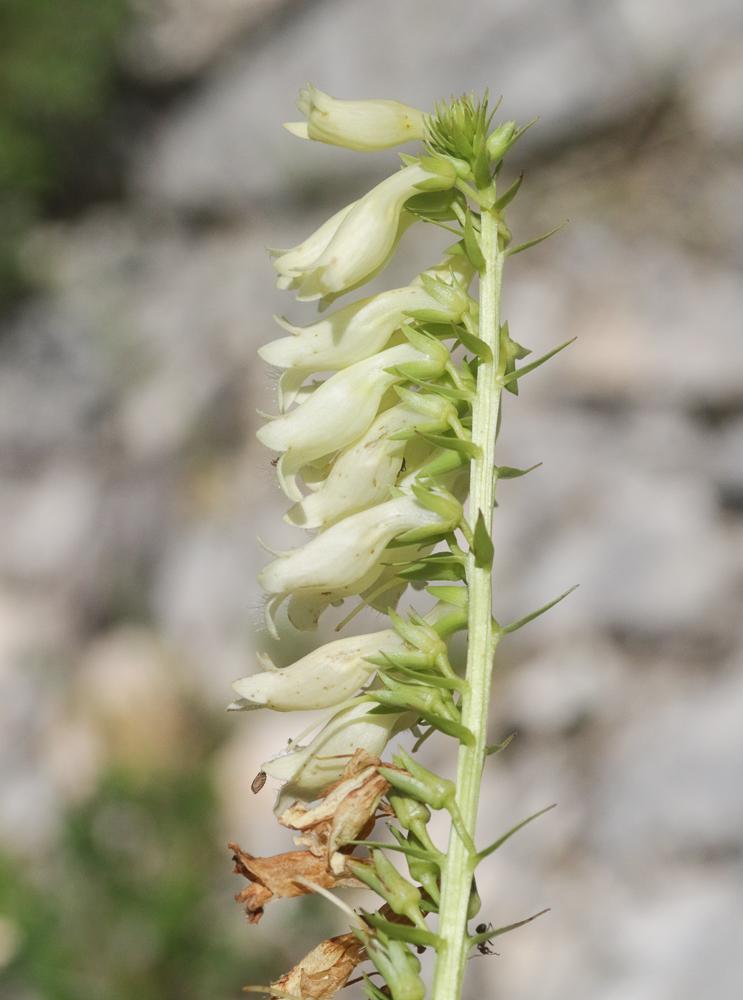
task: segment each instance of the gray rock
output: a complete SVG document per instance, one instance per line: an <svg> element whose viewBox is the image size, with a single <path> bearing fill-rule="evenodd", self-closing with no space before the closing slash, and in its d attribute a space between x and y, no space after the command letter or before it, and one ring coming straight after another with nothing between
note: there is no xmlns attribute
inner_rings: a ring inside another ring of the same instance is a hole
<svg viewBox="0 0 743 1000"><path fill-rule="evenodd" d="M219 0L150 0L145 4L138 4L137 17L130 26L121 48L124 61L129 71L150 82L170 83L194 76L205 69L234 44L236 37L243 37L249 30L259 26L262 20L285 4L280 0Z"/></svg>
<svg viewBox="0 0 743 1000"><path fill-rule="evenodd" d="M606 746L601 778L594 789L593 803L594 813L589 840L594 849L613 859L636 878L641 871L672 859L702 864L706 859L740 859L743 848L740 831L743 826L743 804L737 790L743 759L743 734L739 722L743 708L743 676L737 656L729 673L711 677L700 674L686 678L671 669L645 683L634 683L634 698L628 703L629 715L616 729ZM637 857L640 843L646 861Z"/></svg>
<svg viewBox="0 0 743 1000"><path fill-rule="evenodd" d="M256 52L239 53L137 153L135 170L139 190L150 199L187 209L224 210L270 196L295 195L301 188L322 190L330 177L341 175L359 181L359 171L373 170L352 153L303 144L281 132L277 122L298 117L293 108L298 83L308 79L338 97L391 97L428 109L442 96L488 87L508 95L503 114L526 121L539 113L547 123L543 135L613 117L626 106L627 95L641 68L631 48L620 52L600 27L601 17L586 7L576 17L568 0L547 7L537 0L495 8L485 3L474 3L456 10L442 0L433 3L417 0L402 7L388 0L370 6L359 0L340 3L335 0L298 13L282 33L271 38ZM458 44L452 47L446 24L456 29ZM379 172L386 170L394 160L389 155L380 162ZM559 88L549 82L559 78Z"/></svg>

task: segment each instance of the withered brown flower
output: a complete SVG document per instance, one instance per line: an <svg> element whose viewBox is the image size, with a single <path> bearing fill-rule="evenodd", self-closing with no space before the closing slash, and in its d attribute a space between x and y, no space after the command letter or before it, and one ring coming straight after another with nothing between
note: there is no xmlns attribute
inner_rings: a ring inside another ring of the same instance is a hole
<svg viewBox="0 0 743 1000"><path fill-rule="evenodd" d="M306 1000L330 1000L345 984L356 966L366 958L365 947L353 933L347 933L322 941L285 975L270 985L284 993Z"/></svg>
<svg viewBox="0 0 743 1000"><path fill-rule="evenodd" d="M340 886L359 888L362 884L348 874L335 874L328 869L324 858L320 858L309 851L294 851L267 857L255 857L244 851L236 843L229 843L229 847L233 852L234 872L247 878L250 884L235 896L236 901L245 905L245 910L250 923L256 923L261 919L265 905L273 898L291 898L312 892L310 888L297 882L298 877L328 890Z"/></svg>
<svg viewBox="0 0 743 1000"><path fill-rule="evenodd" d="M382 796L389 790L390 784L378 772L379 758L366 753L363 749L358 749L346 765L340 780L331 786L317 805L310 808L296 802L279 816L280 824L301 832L294 840L297 844L308 848L313 855L324 858L329 870L340 875L345 869L345 855L339 851L354 840L363 838L371 831Z"/></svg>

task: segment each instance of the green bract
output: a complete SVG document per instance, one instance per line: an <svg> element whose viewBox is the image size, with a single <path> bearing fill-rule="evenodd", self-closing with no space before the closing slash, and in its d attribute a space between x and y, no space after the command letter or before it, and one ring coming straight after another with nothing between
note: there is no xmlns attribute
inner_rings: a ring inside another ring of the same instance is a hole
<svg viewBox="0 0 743 1000"><path fill-rule="evenodd" d="M262 359L280 369L279 414L258 431L260 441L275 452L279 483L292 503L284 519L312 535L268 563L258 578L267 596L267 625L276 640L286 628L312 629L326 610L353 601L336 630L345 630L358 610L369 607L388 612L389 628L327 642L285 668L264 662L265 669L235 682L238 698L230 709L333 710L263 766L258 788L267 776L280 783L278 808L319 799L300 841L318 859L329 843L347 845L334 852L324 885L296 877L305 890L325 892L339 874L373 889L381 898L381 911L355 913L352 928L388 990L364 980L368 997L422 1000L426 993L415 948L435 950L434 1000L459 1000L468 951L532 918L484 932L467 928L480 906L474 869L528 820L478 851L475 830L482 772L488 756L506 745L485 742L493 661L498 641L552 607L561 597L503 627L492 614L493 514L497 484L536 468L496 467L494 455L504 389L516 394L521 379L563 349L563 343L531 363L501 318L501 285L505 260L545 237L512 246L504 211L520 190L521 178L499 189L502 160L523 132L513 121L494 123L495 108L471 95L439 104L430 116L395 101L339 101L307 85L298 102L308 121L286 127L303 138L360 150L383 149L414 137L425 141L420 155L402 155L403 167L334 215L296 247L272 253L280 287L322 307L369 280L385 267L404 230L415 224L443 237L433 264L408 284L350 302L302 327L278 319L287 334L260 349ZM457 756L456 780L436 774L417 760L413 752L432 734L448 741ZM427 589L437 602L427 614L395 609L409 586ZM432 810L444 810L451 822L448 845L436 846L427 830ZM452 669L448 639L468 628L466 674ZM392 822L389 842L358 839L371 829L379 805ZM390 760L380 759L390 739L409 729L416 740L412 753L399 747ZM328 1000L343 982L329 975L327 991L313 984L315 1000ZM391 861L395 854L405 857L407 876ZM477 300L469 291L475 273L479 279Z"/></svg>

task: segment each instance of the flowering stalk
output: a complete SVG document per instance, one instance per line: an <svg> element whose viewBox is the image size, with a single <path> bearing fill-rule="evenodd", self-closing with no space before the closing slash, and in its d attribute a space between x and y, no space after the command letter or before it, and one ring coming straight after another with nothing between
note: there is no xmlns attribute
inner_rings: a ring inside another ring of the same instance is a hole
<svg viewBox="0 0 743 1000"><path fill-rule="evenodd" d="M481 452L472 459L470 469L470 499L471 521L490 537L495 488L494 449L503 386L500 345L500 303L505 249L499 245L497 210L490 206L481 212L481 248L483 260L480 281L479 337L489 350L480 358L473 412L472 439ZM468 558L468 584L469 598L467 672L468 689L464 692L461 709L463 725L474 734L473 745L460 744L457 774L457 802L466 830L474 836L486 749L486 738L493 659L500 634L492 626L492 551L479 558L473 546ZM459 996L467 951L463 945L470 891L477 856L454 828L442 872L439 932L441 943L432 996L441 1000ZM485 194L488 202L495 202L495 183Z"/></svg>
<svg viewBox="0 0 743 1000"><path fill-rule="evenodd" d="M343 628L363 605L387 611L391 626L374 633L338 638L283 669L263 661L264 670L236 682L233 710L332 710L330 714L264 765L252 788L258 792L268 777L282 782L276 807L280 824L295 831L299 850L260 859L232 844L237 871L250 882L238 897L255 923L270 900L317 892L335 901L351 917L351 932L322 943L264 992L274 995L329 1000L362 962L370 961L386 983L385 992L364 975L365 994L373 1000L424 1000L418 952L430 948L437 953L431 995L435 1000L459 1000L468 953L534 917L493 928L489 923L469 929L480 905L474 881L475 868L533 816L483 848L475 840L482 773L488 756L487 727L493 661L499 639L551 608L560 598L504 627L492 615L492 518L497 482L531 471L494 465L503 390L516 394L520 380L565 346L519 366L529 352L514 341L499 314L504 261L545 237L514 247L503 213L520 188L521 178L501 192L498 184L504 156L525 130L508 121L493 129L487 99L456 99L428 115L393 101L340 102L308 85L299 98L308 123L288 126L296 136L359 150L384 149L413 137L425 140L421 156L402 156L404 168L337 213L296 248L273 252L279 286L321 306L370 279L386 265L403 231L417 221L456 234L441 260L407 285L354 302L303 328L278 320L290 335L261 349L263 359L283 369L279 390L280 414L259 430L260 441L277 452L278 483L293 502L285 520L316 534L302 545L278 556L261 572L269 629L277 639L281 604L294 628L312 629L327 608L355 598L358 602L337 629ZM391 738L407 729L421 742L435 732L459 745L456 783L435 774L401 748L386 762L380 758ZM329 890L365 886L381 897L377 912L352 911ZM436 598L431 612L398 614L394 608L410 583ZM469 634L466 674L460 677L449 662L448 638L466 627ZM427 833L432 810L445 810L452 823L444 852ZM379 814L390 819L391 843L370 839ZM390 860L396 854L407 865L407 877ZM474 273L479 275L479 298L469 292ZM318 384L306 380L318 373L330 373Z"/></svg>

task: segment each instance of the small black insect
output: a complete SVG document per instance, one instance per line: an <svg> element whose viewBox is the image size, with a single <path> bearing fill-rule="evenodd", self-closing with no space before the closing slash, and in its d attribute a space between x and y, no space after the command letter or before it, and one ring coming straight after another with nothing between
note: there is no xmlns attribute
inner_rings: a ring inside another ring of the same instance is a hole
<svg viewBox="0 0 743 1000"><path fill-rule="evenodd" d="M487 939L489 940L480 941L476 946L477 951L480 955L487 956L498 956L500 955L489 946L492 944L492 939ZM479 923L475 929L476 934L483 934L490 930L494 930L492 924Z"/></svg>

